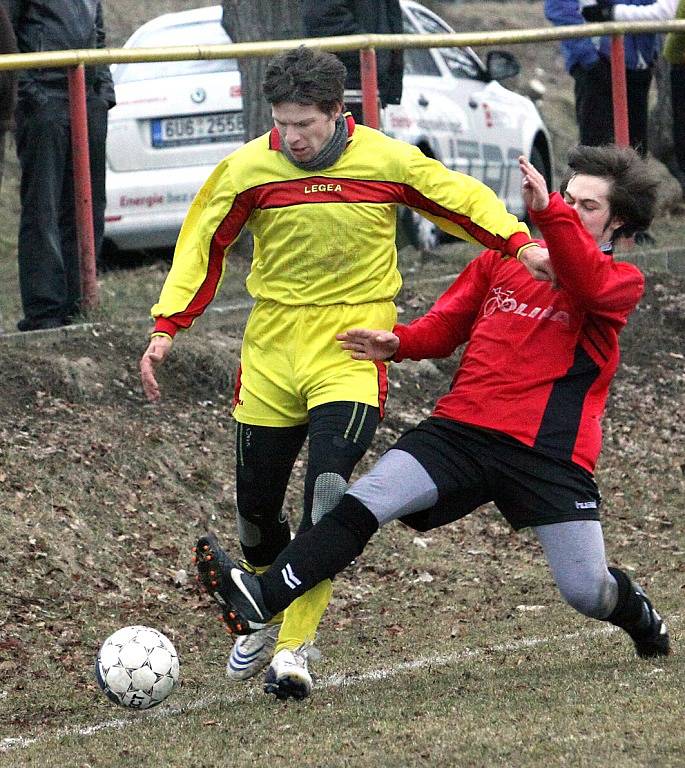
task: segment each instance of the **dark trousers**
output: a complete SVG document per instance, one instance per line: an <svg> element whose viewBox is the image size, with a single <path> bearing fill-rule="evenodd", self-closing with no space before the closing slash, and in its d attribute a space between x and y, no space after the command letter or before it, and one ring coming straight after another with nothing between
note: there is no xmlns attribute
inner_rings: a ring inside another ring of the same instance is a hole
<svg viewBox="0 0 685 768"><path fill-rule="evenodd" d="M17 153L21 167L21 212L18 245L19 278L23 310L26 320L65 319L79 312L81 296L79 259L75 218L74 185L68 100L64 96L40 103L19 101L16 113ZM88 124L95 246L97 255L102 243L106 200L105 185L105 151L107 128L107 104L96 96L88 99Z"/></svg>
<svg viewBox="0 0 685 768"><path fill-rule="evenodd" d="M5 137L6 133L6 128L0 128L0 190L2 186L2 181L4 169L4 165L5 149L6 141Z"/></svg>
<svg viewBox="0 0 685 768"><path fill-rule="evenodd" d="M571 73L575 81L575 95L576 115L581 144L595 146L615 143L614 130L610 61L601 57L591 68L585 69L576 64ZM648 146L647 132L648 120L648 95L652 77L652 69L642 70L626 70L629 129L629 143L645 157Z"/></svg>
<svg viewBox="0 0 685 768"><path fill-rule="evenodd" d="M674 152L679 167L682 173L685 174L685 64L671 65L671 70L670 75L672 104Z"/></svg>

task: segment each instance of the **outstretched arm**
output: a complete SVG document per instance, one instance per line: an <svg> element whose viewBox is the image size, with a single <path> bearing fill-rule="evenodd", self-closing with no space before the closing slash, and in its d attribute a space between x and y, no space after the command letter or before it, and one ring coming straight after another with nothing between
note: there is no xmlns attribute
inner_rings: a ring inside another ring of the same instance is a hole
<svg viewBox="0 0 685 768"><path fill-rule="evenodd" d="M528 211L538 211L546 209L549 204L549 194L546 182L544 178L525 156L519 156L519 165L522 176L522 196ZM556 278L547 249L539 248L528 248L520 254L519 258L534 279L556 282Z"/></svg>
<svg viewBox="0 0 685 768"><path fill-rule="evenodd" d="M390 331L355 328L336 335L336 339L341 342L341 347L351 352L351 358L359 360L390 360L398 349L400 341L397 335Z"/></svg>
<svg viewBox="0 0 685 768"><path fill-rule="evenodd" d="M171 338L165 335L153 336L148 346L139 363L140 374L144 392L147 398L151 402L155 402L159 400L161 396L160 389L155 374L157 367L165 360L172 346L172 342Z"/></svg>

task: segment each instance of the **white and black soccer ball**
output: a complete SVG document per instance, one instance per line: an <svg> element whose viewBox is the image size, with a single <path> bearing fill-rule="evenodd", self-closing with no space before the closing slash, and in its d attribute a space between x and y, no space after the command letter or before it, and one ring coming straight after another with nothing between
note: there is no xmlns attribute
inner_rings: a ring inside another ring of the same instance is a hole
<svg viewBox="0 0 685 768"><path fill-rule="evenodd" d="M179 657L173 645L166 636L157 630L146 626L129 626L118 630L105 640L98 653L95 666L96 679L100 687L110 700L122 706L137 709L147 709L157 705L170 695L179 678Z"/></svg>

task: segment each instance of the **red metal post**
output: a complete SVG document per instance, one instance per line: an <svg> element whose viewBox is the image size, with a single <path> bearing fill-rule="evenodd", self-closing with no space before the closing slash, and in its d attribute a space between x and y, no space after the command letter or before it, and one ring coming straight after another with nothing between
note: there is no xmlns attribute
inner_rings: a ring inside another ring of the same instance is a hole
<svg viewBox="0 0 685 768"><path fill-rule="evenodd" d="M620 146L629 146L629 132L626 75L623 34L612 36L611 56L612 94L615 143Z"/></svg>
<svg viewBox="0 0 685 768"><path fill-rule="evenodd" d="M376 129L380 129L380 122L378 104L378 93L377 74L376 53L374 48L360 49L360 61L363 117L366 126Z"/></svg>
<svg viewBox="0 0 685 768"><path fill-rule="evenodd" d="M72 151L77 236L79 252L81 284L81 305L83 309L94 308L98 302L95 247L93 221L92 192L89 151L85 77L84 65L79 65L68 70Z"/></svg>

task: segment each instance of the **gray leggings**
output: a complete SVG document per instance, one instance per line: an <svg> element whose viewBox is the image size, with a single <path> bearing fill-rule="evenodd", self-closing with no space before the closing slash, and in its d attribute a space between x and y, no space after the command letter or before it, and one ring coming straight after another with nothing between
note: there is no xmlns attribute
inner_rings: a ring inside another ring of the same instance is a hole
<svg viewBox="0 0 685 768"><path fill-rule="evenodd" d="M575 521L537 526L533 529L541 545L561 595L574 609L591 618L603 619L610 615L616 604L618 593L617 583L607 568L601 523L591 520ZM394 519L432 507L438 501L438 491L433 481L421 464L410 453L392 448L379 461L370 472L353 484L348 491L366 506L382 526Z"/></svg>

